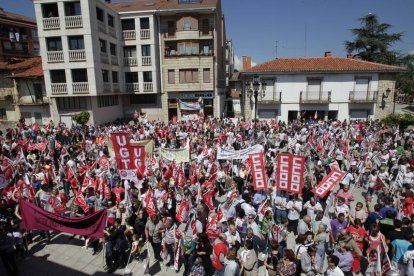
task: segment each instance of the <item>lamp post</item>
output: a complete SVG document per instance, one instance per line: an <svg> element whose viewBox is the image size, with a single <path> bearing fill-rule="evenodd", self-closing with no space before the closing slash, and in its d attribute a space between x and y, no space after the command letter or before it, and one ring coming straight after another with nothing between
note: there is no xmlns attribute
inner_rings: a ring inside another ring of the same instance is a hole
<svg viewBox="0 0 414 276"><path fill-rule="evenodd" d="M266 84L263 80L262 83L257 75L254 75L252 85L253 90L252 91L250 81L245 81L246 93L248 98L254 97L254 103L255 107L254 112L254 136L256 139L257 135L257 109L259 93L262 98L265 97L265 90Z"/></svg>
<svg viewBox="0 0 414 276"><path fill-rule="evenodd" d="M385 93L382 94L381 107L383 109L385 108L386 104L385 99L389 97L391 91L390 88L387 88L385 92ZM394 102L394 108L395 110L395 100ZM393 111L394 114L394 110Z"/></svg>

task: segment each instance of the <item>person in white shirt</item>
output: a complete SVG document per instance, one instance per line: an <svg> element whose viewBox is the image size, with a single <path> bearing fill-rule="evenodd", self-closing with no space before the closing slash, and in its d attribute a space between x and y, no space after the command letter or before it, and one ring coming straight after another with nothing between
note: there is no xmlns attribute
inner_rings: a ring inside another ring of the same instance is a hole
<svg viewBox="0 0 414 276"><path fill-rule="evenodd" d="M248 217L247 228L251 228L253 232L254 235L257 236L261 236L259 229L259 227L257 223L256 223L254 219L255 219L255 216L253 215L248 215Z"/></svg>
<svg viewBox="0 0 414 276"><path fill-rule="evenodd" d="M226 241L230 249L234 247L238 249L239 248L241 244L241 240L239 234L236 230L236 228L234 224L230 224L229 227L228 231L225 233L226 237Z"/></svg>
<svg viewBox="0 0 414 276"><path fill-rule="evenodd" d="M344 274L342 270L338 267L339 262L339 258L338 257L334 255L331 255L327 257L328 263L328 267L325 274L327 276L344 276Z"/></svg>
<svg viewBox="0 0 414 276"><path fill-rule="evenodd" d="M279 191L281 192L277 195L276 196L274 200L275 206L275 222L278 224L280 224L283 217L287 218L287 214L286 205L287 205L286 192L284 191Z"/></svg>
<svg viewBox="0 0 414 276"><path fill-rule="evenodd" d="M307 210L307 215L313 220L315 217L315 212L318 211L323 211L322 205L318 202L317 203L314 197L311 197L309 201L307 201L302 208Z"/></svg>
<svg viewBox="0 0 414 276"><path fill-rule="evenodd" d="M335 207L335 215L338 216L338 214L342 213L346 215L345 216L347 219L349 216L350 211L349 206L345 204L345 199L342 197L338 197L337 199L337 203Z"/></svg>
<svg viewBox="0 0 414 276"><path fill-rule="evenodd" d="M292 199L287 203L286 208L288 211L288 218L289 222L288 229L296 235L297 235L297 229L300 216L300 212L302 211L302 202L298 197L297 195L294 195Z"/></svg>

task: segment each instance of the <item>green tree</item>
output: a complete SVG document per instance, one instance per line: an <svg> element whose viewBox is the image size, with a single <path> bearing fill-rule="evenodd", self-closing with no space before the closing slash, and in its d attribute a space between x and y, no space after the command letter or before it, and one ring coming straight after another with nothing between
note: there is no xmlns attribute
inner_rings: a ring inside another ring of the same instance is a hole
<svg viewBox="0 0 414 276"><path fill-rule="evenodd" d="M82 111L82 112L72 115L72 120L83 126L89 121L90 117L90 113L86 111Z"/></svg>
<svg viewBox="0 0 414 276"><path fill-rule="evenodd" d="M414 54L408 54L410 55L405 55L400 57L400 65L406 68L406 71L401 73L397 75L397 88L402 92L409 95L413 93L414 91Z"/></svg>
<svg viewBox="0 0 414 276"><path fill-rule="evenodd" d="M376 14L369 14L360 18L361 28L350 29L354 36L353 41L345 41L345 47L349 54L353 54L354 57L358 57L363 60L387 64L399 64L398 52L391 50L391 46L397 42L401 41L403 34L401 33L389 33L389 29L393 26L387 23L380 23Z"/></svg>

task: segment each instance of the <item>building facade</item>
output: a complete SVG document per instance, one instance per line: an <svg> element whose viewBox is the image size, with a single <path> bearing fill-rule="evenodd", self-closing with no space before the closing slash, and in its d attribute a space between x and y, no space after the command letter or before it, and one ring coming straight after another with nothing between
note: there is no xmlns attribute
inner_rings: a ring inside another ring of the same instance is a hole
<svg viewBox="0 0 414 276"><path fill-rule="evenodd" d="M0 8L0 62L7 62L15 60L23 59L39 55L39 50L40 48L38 40L37 28L35 19L25 16L8 12Z"/></svg>
<svg viewBox="0 0 414 276"><path fill-rule="evenodd" d="M349 120L360 119L380 119L392 112L393 96L395 92L395 75L405 68L363 61L349 57L333 57L330 52L326 52L324 57L318 58L298 58L276 59L244 70L237 79L241 83L242 97L242 113L246 119L252 119L256 116L261 119L274 119L284 121L290 121L299 117L306 118ZM259 77L259 84L257 106L255 104L253 89L253 77Z"/></svg>
<svg viewBox="0 0 414 276"><path fill-rule="evenodd" d="M148 119L160 119L165 121L176 115L181 116L187 106L196 107L204 108L204 112L215 116L219 115L221 89L225 87L224 72L224 57L222 52L224 37L224 20L221 13L219 0L189 1L178 0L172 1L162 0L112 3L101 0L84 0L80 1L64 0L35 0L34 4L39 30L39 36L47 94L51 99L53 121L61 121L71 125L71 116L79 111L86 110L91 113L90 123L99 124L112 121L118 118L131 117L135 111L147 114Z"/></svg>

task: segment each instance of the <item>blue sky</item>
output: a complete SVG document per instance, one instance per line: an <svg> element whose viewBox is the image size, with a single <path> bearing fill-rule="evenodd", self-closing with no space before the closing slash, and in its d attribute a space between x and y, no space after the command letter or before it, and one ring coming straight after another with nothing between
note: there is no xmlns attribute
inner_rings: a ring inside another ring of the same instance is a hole
<svg viewBox="0 0 414 276"><path fill-rule="evenodd" d="M404 53L414 52L414 0L408 0L222 0L223 11L225 15L227 36L233 39L236 56L250 55L255 63L260 63L276 57L275 45L278 40L277 57L322 56L325 51L332 51L333 55L345 56L344 41L353 39L349 29L359 26L358 18L371 12L377 14L382 22L387 22L393 26L391 31L404 33L403 42L396 44L394 48ZM0 0L0 6L9 11L34 16L33 5L30 0ZM307 42L305 47L305 28L307 35Z"/></svg>

